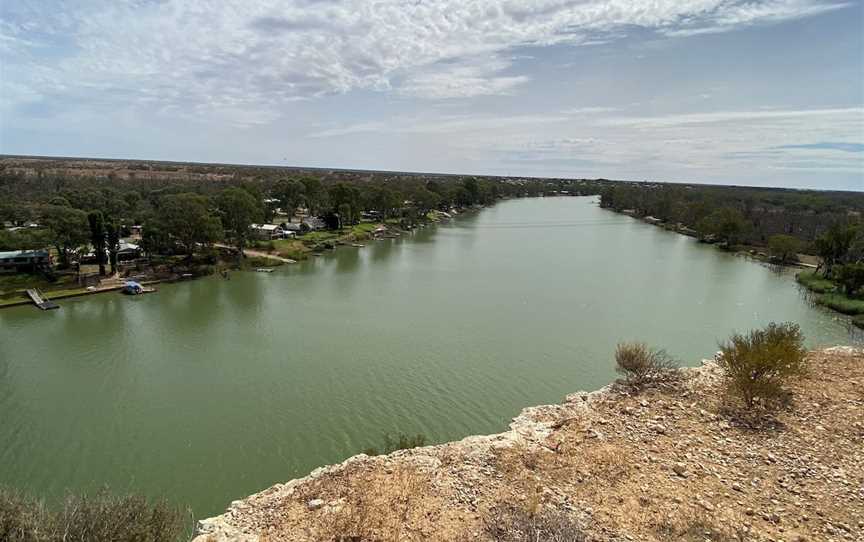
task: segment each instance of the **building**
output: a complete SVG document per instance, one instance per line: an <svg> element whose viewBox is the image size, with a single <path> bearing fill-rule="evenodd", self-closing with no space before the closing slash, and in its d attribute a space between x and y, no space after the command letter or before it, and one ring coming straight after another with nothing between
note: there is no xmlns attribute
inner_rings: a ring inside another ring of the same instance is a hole
<svg viewBox="0 0 864 542"><path fill-rule="evenodd" d="M306 226L309 231L315 231L325 229L327 225L325 221L318 217L309 217L303 219L302 224Z"/></svg>
<svg viewBox="0 0 864 542"><path fill-rule="evenodd" d="M117 261L128 261L140 258L142 254L141 248L136 244L123 240L119 240L119 248L117 252Z"/></svg>
<svg viewBox="0 0 864 542"><path fill-rule="evenodd" d="M280 225L272 224L252 224L250 228L254 237L260 240L269 240L280 239L292 236L293 233L285 231Z"/></svg>
<svg viewBox="0 0 864 542"><path fill-rule="evenodd" d="M33 272L51 267L51 258L48 250L25 250L0 252L0 273Z"/></svg>

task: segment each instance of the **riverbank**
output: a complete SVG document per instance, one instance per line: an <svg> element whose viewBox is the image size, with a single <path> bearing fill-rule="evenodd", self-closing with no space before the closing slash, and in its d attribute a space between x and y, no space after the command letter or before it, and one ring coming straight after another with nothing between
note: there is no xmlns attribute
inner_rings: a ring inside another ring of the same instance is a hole
<svg viewBox="0 0 864 542"><path fill-rule="evenodd" d="M216 243L215 248L226 252L226 256L206 264L190 264L177 257L175 264L181 268L176 272L157 274L153 269L147 270L153 262L148 262L145 269L140 269L131 274L143 285L149 285L201 277L230 270L252 270L263 267L275 267L285 264L292 264L340 246L362 247L361 242L399 237L418 227L424 227L472 210L461 208L449 213L434 211L419 220L416 225L406 228L396 220L363 222L337 230L323 230L310 232L298 238L254 243L251 248L244 250L245 258L239 261L234 257L230 257L230 252L237 252L231 246ZM0 309L32 304L25 292L30 288L36 288L44 292L48 299L57 300L122 290L124 278L102 278L97 285L87 287L71 282L71 274L57 282L50 282L38 276L16 275L10 277L0 277ZM191 269L184 269L184 265L189 265ZM19 280L25 278L33 280Z"/></svg>
<svg viewBox="0 0 864 542"><path fill-rule="evenodd" d="M801 272L796 275L796 281L814 294L814 299L817 304L824 306L842 314L852 316L852 324L864 330L864 300L850 297L842 292L842 288L834 282L814 272Z"/></svg>
<svg viewBox="0 0 864 542"><path fill-rule="evenodd" d="M526 509L531 517L555 517L561 525L577 526L591 540L854 540L864 527L864 504L861 439L864 435L864 401L859 390L864 381L864 353L859 348L839 347L809 353L811 372L793 386L793 407L778 414L774 423L757 430L746 427L725 414L720 371L711 360L685 371L680 385L648 389L637 395L615 383L595 392L569 394L562 404L527 408L513 420L507 432L371 457L362 454L233 503L223 515L200 521L195 542L284 540L291 541L345 539L416 540L493 540L489 526L506 509Z"/></svg>
<svg viewBox="0 0 864 542"><path fill-rule="evenodd" d="M713 242L709 242L718 249L728 252L743 255L761 262L788 268L803 269L817 269L820 259L815 255L800 253L796 254L797 261L778 261L770 256L767 251L767 247L761 246L737 245L729 246ZM701 242L707 242L699 238L699 232L681 223L673 224L665 222L650 216L641 217L629 210L619 210L601 206L601 208L612 212L625 215L651 225L686 236L698 239Z"/></svg>

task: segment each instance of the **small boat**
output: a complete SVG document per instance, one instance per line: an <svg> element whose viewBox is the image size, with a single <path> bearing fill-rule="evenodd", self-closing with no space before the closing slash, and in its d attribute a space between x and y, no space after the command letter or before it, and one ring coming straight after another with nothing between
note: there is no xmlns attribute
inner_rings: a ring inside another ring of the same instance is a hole
<svg viewBox="0 0 864 542"><path fill-rule="evenodd" d="M361 248L366 246L364 244L356 243L352 243L351 245L352 247Z"/></svg>
<svg viewBox="0 0 864 542"><path fill-rule="evenodd" d="M156 289L152 287L146 287L135 281L127 281L124 285L121 291L125 294L130 295L137 295L156 292Z"/></svg>
<svg viewBox="0 0 864 542"><path fill-rule="evenodd" d="M275 270L272 268L256 268L255 271L257 272L270 273L271 273Z"/></svg>

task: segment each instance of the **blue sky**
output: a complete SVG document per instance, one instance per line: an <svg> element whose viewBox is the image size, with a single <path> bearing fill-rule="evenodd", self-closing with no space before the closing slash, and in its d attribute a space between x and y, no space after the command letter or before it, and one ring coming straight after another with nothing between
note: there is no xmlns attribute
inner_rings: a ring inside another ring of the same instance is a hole
<svg viewBox="0 0 864 542"><path fill-rule="evenodd" d="M364 1L360 0L246 0L215 2L201 0L29 1L0 3L0 153L154 159L512 175L596 177L864 190L864 8L860 0L654 0L650 2L583 0Z"/></svg>

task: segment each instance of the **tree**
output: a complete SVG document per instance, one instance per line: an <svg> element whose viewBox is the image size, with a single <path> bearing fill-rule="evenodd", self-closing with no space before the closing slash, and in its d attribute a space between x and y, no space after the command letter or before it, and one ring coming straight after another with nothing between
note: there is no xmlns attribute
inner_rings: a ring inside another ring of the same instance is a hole
<svg viewBox="0 0 864 542"><path fill-rule="evenodd" d="M791 263L797 261L797 254L801 247L801 242L796 238L789 235L780 234L771 236L768 240L768 246L769 252L773 258L777 259L781 264Z"/></svg>
<svg viewBox="0 0 864 542"><path fill-rule="evenodd" d="M817 253L822 259L821 265L824 269L825 275L831 277L835 265L843 263L855 243L859 235L859 229L856 225L842 224L834 224L821 236L815 240L815 246Z"/></svg>
<svg viewBox="0 0 864 542"><path fill-rule="evenodd" d="M56 249L60 260L60 266L66 268L69 264L69 254L88 241L89 235L87 214L83 211L66 206L57 206L50 205L42 207L42 222L48 229L51 242Z"/></svg>
<svg viewBox="0 0 864 542"><path fill-rule="evenodd" d="M758 400L766 407L785 397L784 385L790 378L801 374L805 369L805 357L806 351L803 345L804 338L797 324L789 323L778 324L772 323L765 328L754 330L746 334L735 334L727 342L720 344L721 352L718 362L728 380L730 391L741 398L747 408L752 408Z"/></svg>
<svg viewBox="0 0 864 542"><path fill-rule="evenodd" d="M864 263L856 262L836 266L833 271L833 278L842 285L847 296L852 296L864 286Z"/></svg>
<svg viewBox="0 0 864 542"><path fill-rule="evenodd" d="M229 234L232 242L242 255L250 234L250 226L258 220L262 213L257 201L246 191L239 188L228 188L221 193L218 199L222 220L222 225Z"/></svg>
<svg viewBox="0 0 864 542"><path fill-rule="evenodd" d="M352 213L357 212L360 206L359 202L360 198L359 189L353 186L341 182L334 185L329 192L329 199L331 203L340 215L344 224L353 224L355 221L355 217ZM343 215L341 209L343 205L347 205L348 215Z"/></svg>
<svg viewBox="0 0 864 542"><path fill-rule="evenodd" d="M103 215L100 211L94 211L87 215L90 231L90 239L99 268L99 275L102 276L106 275L105 266L106 234Z"/></svg>
<svg viewBox="0 0 864 542"><path fill-rule="evenodd" d="M311 214L316 214L327 205L328 194L321 182L316 178L308 177L301 180L304 187L304 191L306 204Z"/></svg>
<svg viewBox="0 0 864 542"><path fill-rule="evenodd" d="M740 237L750 230L751 225L746 219L741 212L736 209L729 207L724 207L715 211L710 215L702 220L697 225L697 229L704 235L713 235L719 240L728 244L732 245L739 241Z"/></svg>
<svg viewBox="0 0 864 542"><path fill-rule="evenodd" d="M349 203L343 203L338 206L338 213L340 221L340 227L344 227L351 224L352 209Z"/></svg>
<svg viewBox="0 0 864 542"><path fill-rule="evenodd" d="M295 179L281 180L277 185L275 191L276 198L279 199L283 212L289 216L289 220L292 218L297 207L303 202L305 187L302 183Z"/></svg>
<svg viewBox="0 0 864 542"><path fill-rule="evenodd" d="M111 221L106 226L106 240L110 266L112 275L116 274L117 270L117 254L119 250L120 230L120 226L118 223Z"/></svg>
<svg viewBox="0 0 864 542"><path fill-rule="evenodd" d="M164 254L171 250L172 246L171 238L168 234L163 224L157 219L152 219L146 223L142 233L141 245L144 252L149 256L156 254Z"/></svg>
<svg viewBox="0 0 864 542"><path fill-rule="evenodd" d="M441 197L436 193L424 187L417 190L412 197L412 199L419 212L424 215L430 211L437 208L441 202Z"/></svg>
<svg viewBox="0 0 864 542"><path fill-rule="evenodd" d="M191 259L197 244L209 245L221 238L221 225L217 217L211 214L209 207L209 200L204 196L192 193L184 193L163 197L158 214L160 224L168 236L182 246L184 253Z"/></svg>

